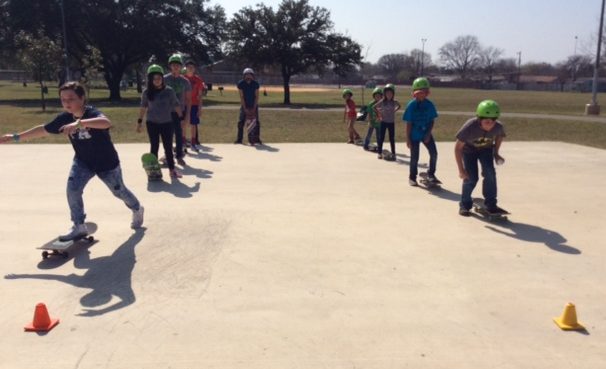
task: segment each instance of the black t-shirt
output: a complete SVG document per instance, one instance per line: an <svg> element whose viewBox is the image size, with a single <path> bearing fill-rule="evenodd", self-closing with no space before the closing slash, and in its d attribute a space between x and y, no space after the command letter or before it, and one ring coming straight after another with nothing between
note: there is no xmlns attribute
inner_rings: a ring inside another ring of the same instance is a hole
<svg viewBox="0 0 606 369"><path fill-rule="evenodd" d="M75 151L75 157L86 165L92 171L96 173L112 170L118 166L119 162L119 158L110 137L109 129L80 128L72 135L68 136ZM63 112L57 116L54 120L44 125L45 130L52 134L60 134L60 128L68 124L73 123L76 119L71 113ZM91 106L86 106L84 113L81 119L88 119L105 116L102 113Z"/></svg>

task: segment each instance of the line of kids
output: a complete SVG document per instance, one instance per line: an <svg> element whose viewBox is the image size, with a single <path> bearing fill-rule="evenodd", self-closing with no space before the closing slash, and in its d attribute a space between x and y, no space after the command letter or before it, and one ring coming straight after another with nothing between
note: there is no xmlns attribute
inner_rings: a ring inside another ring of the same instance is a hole
<svg viewBox="0 0 606 369"><path fill-rule="evenodd" d="M482 190L487 211L492 214L506 214L505 210L497 206L497 184L494 163L503 164L504 158L498 153L506 133L502 124L498 120L500 113L500 106L494 100L484 100L476 107L476 117L465 122L456 135L455 156L460 178L463 180L461 200L459 204L459 215L469 216L472 205L472 193L479 179L478 162L481 166L483 179ZM354 123L357 118L356 109L352 90L344 89L341 94L345 101L344 118L347 124L349 136L348 144L361 143L365 151L377 151L379 159L396 161L395 132L395 114L402 107L395 97L395 85L388 84L383 88L378 87L373 90L372 99L362 110L361 118L368 120L368 130L363 142L355 129ZM435 175L438 155L436 144L432 133L438 113L434 103L428 99L430 92L430 84L428 78L419 77L412 83L412 97L406 105L402 118L406 125L406 141L410 154L409 186L417 186L418 165L421 142L429 152L429 166L426 179L431 183L437 184L441 183ZM389 136L391 152L383 152L383 145L387 132ZM377 146L371 146L371 139L375 132Z"/></svg>

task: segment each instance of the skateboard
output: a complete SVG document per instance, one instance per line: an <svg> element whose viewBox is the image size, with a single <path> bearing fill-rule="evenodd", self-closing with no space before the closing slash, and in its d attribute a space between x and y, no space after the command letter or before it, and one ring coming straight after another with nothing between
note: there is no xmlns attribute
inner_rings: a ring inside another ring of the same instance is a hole
<svg viewBox="0 0 606 369"><path fill-rule="evenodd" d="M418 174L421 179L419 181L422 185L429 189L441 189L441 186L442 182L438 180L436 181L429 181L428 178L428 173L426 172L422 172Z"/></svg>
<svg viewBox="0 0 606 369"><path fill-rule="evenodd" d="M47 259L51 256L61 256L66 259L69 257L69 250L74 244L83 243L92 244L96 241L92 235L96 232L97 228L96 224L91 222L87 222L86 225L88 232L88 234L78 238L72 240L66 241L61 241L57 238L37 248L43 250L41 254L43 259Z"/></svg>
<svg viewBox="0 0 606 369"><path fill-rule="evenodd" d="M473 198L473 207L474 211L480 214L486 218L490 221L504 221L508 219L507 215L511 213L507 212L503 213L492 213L488 212L484 203L484 199L478 198Z"/></svg>
<svg viewBox="0 0 606 369"><path fill-rule="evenodd" d="M246 131L248 139L250 145L254 145L258 143L259 143L259 129L256 118L252 118L250 119L246 119L244 123L244 127Z"/></svg>
<svg viewBox="0 0 606 369"><path fill-rule="evenodd" d="M396 155L386 150L383 150L382 156L383 154L383 159L387 161L396 161Z"/></svg>
<svg viewBox="0 0 606 369"><path fill-rule="evenodd" d="M162 179L162 174L159 162L155 155L151 153L146 153L142 155L141 159L143 167L148 177L148 181L156 181Z"/></svg>

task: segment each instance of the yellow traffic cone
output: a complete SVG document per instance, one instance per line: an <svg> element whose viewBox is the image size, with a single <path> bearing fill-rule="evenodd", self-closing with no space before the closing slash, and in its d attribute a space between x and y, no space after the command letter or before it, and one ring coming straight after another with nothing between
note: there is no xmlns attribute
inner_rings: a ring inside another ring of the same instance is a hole
<svg viewBox="0 0 606 369"><path fill-rule="evenodd" d="M583 330L586 328L577 321L577 317L575 305L569 302L565 307L564 311L560 317L553 319L556 324L563 330Z"/></svg>

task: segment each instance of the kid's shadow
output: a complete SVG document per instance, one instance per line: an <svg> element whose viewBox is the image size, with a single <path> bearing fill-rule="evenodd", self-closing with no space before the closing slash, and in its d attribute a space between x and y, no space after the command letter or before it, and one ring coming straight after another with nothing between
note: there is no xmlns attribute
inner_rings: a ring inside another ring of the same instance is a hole
<svg viewBox="0 0 606 369"><path fill-rule="evenodd" d="M270 146L266 144L258 144L260 145L255 145L254 148L258 151L265 151L273 153L275 153L281 151L277 148Z"/></svg>
<svg viewBox="0 0 606 369"><path fill-rule="evenodd" d="M458 193L453 192L443 187L439 189L431 189L419 184L419 188L420 187L424 189L430 194L441 199L455 202L459 202L460 200L460 194Z"/></svg>
<svg viewBox="0 0 606 369"><path fill-rule="evenodd" d="M405 165L410 166L410 160L405 160L401 158L410 158L409 156L402 154L396 154L396 163L400 164L401 165ZM428 164L419 162L417 166L419 168L428 168Z"/></svg>
<svg viewBox="0 0 606 369"><path fill-rule="evenodd" d="M145 228L141 228L132 235L109 256L105 256L90 259L90 251L81 252L74 259L74 267L87 270L83 275L70 274L66 276L53 274L11 274L5 275L4 279L39 279L49 281L56 281L71 284L72 286L92 290L81 298L80 302L84 312L77 315L90 317L105 314L128 306L134 303L136 299L132 286L132 272L136 263L135 248L143 238L145 233Z"/></svg>
<svg viewBox="0 0 606 369"><path fill-rule="evenodd" d="M508 221L504 221L497 224L500 226L509 230L507 231L497 228L491 224L490 224L485 227L497 233L526 242L541 243L555 251L572 255L577 255L582 254L580 250L574 247L565 244L568 240L557 232L533 225ZM481 216L477 217L486 223L490 223L487 219Z"/></svg>
<svg viewBox="0 0 606 369"><path fill-rule="evenodd" d="M224 159L220 156L213 154L214 148L207 146L200 145L197 147L200 147L200 151L192 153L190 151L189 156L196 159L205 159L209 160L213 162L218 162Z"/></svg>
<svg viewBox="0 0 606 369"><path fill-rule="evenodd" d="M181 173L184 175L194 175L198 178L205 179L213 178L212 177L213 172L211 171L199 168L195 168L190 166L186 166L182 169Z"/></svg>
<svg viewBox="0 0 606 369"><path fill-rule="evenodd" d="M177 179L171 179L171 183L165 182L164 180L160 181L149 181L146 189L150 192L167 192L172 194L176 197L181 198L189 198L193 197L193 193L199 192L200 187L200 182L196 182L192 187L188 186L182 182Z"/></svg>

